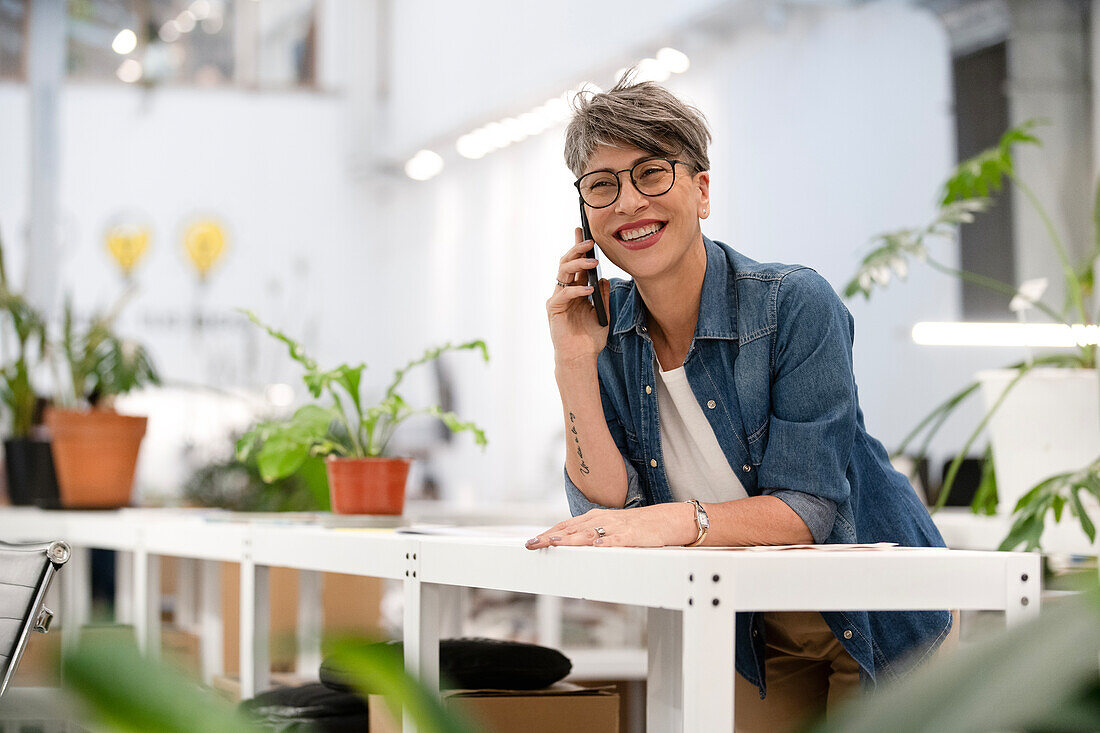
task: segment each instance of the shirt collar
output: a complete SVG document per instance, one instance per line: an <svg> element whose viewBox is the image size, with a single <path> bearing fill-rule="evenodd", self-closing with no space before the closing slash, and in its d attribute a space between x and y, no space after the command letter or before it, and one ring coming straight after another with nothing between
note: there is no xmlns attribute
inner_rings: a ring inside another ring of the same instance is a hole
<svg viewBox="0 0 1100 733"><path fill-rule="evenodd" d="M699 315L695 332L695 338L737 339L737 314L738 310L736 286L732 259L728 257L724 247L703 236L707 262L701 294ZM615 320L613 332L616 336L632 329L640 335L645 332L646 318L646 308L635 283L630 281L630 290Z"/></svg>

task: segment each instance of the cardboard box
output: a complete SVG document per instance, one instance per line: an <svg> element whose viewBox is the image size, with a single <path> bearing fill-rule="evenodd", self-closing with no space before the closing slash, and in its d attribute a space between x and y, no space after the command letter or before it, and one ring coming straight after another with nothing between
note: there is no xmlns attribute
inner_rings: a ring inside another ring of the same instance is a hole
<svg viewBox="0 0 1100 733"><path fill-rule="evenodd" d="M162 660L182 670L195 679L199 679L201 675L200 638L197 634L170 627L163 627L161 631L162 647Z"/></svg>
<svg viewBox="0 0 1100 733"><path fill-rule="evenodd" d="M474 722L476 729L490 733L599 733L619 733L619 695L607 688L586 688L567 683L559 683L545 689L528 691L472 690L449 690L442 693L444 706L465 716ZM401 733L401 724L392 717L384 699L378 695L371 695L368 702L371 733Z"/></svg>
<svg viewBox="0 0 1100 733"><path fill-rule="evenodd" d="M10 684L19 687L55 687L60 685L61 638L63 629L56 628L46 634L32 633L29 638L25 650Z"/></svg>

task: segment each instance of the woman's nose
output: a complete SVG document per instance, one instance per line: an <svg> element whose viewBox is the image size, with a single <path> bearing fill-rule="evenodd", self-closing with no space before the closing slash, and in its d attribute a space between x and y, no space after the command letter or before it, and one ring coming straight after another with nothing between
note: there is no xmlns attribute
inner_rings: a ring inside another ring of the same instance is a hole
<svg viewBox="0 0 1100 733"><path fill-rule="evenodd" d="M632 180L628 178L623 182L619 197L616 203L616 213L631 214L638 211L648 205L648 201L646 197L640 193L634 185Z"/></svg>

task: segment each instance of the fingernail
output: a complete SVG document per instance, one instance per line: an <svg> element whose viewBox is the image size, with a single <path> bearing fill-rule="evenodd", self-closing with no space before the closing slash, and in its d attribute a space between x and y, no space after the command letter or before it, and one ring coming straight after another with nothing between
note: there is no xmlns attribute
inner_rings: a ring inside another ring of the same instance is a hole
<svg viewBox="0 0 1100 733"><path fill-rule="evenodd" d="M558 536L553 536L549 538L549 541L553 542L557 542L562 540L562 537Z"/></svg>
<svg viewBox="0 0 1100 733"><path fill-rule="evenodd" d="M541 540L537 537L530 539L526 541L526 545L529 546L536 544Z"/></svg>
<svg viewBox="0 0 1100 733"><path fill-rule="evenodd" d="M603 544L603 541L605 541L601 538L599 538L594 541L594 544Z"/></svg>

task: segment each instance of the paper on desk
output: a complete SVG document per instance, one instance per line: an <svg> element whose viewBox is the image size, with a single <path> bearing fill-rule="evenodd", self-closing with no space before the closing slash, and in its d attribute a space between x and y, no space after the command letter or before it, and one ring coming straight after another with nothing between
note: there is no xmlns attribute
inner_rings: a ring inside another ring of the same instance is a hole
<svg viewBox="0 0 1100 733"><path fill-rule="evenodd" d="M437 524L416 524L397 528L395 532L401 534L484 538L509 539L515 538L523 541L538 535L546 530L546 526L500 525L464 526Z"/></svg>
<svg viewBox="0 0 1100 733"><path fill-rule="evenodd" d="M882 542L880 543L848 544L802 544L720 547L714 546L692 548L688 549L734 551L754 551L758 552L765 551L806 550L822 552L849 551L853 550L864 551L876 551L894 548L899 549L929 549L927 548L905 548L899 547L897 542Z"/></svg>

